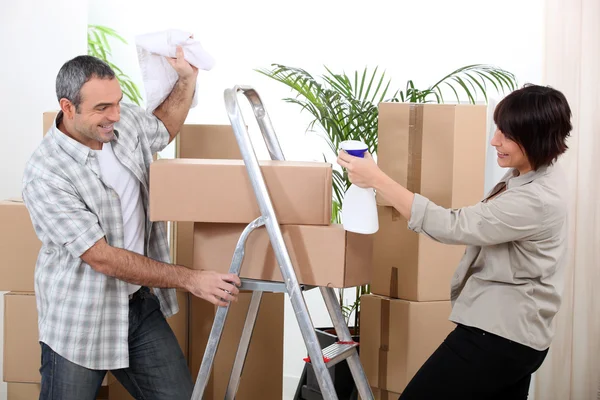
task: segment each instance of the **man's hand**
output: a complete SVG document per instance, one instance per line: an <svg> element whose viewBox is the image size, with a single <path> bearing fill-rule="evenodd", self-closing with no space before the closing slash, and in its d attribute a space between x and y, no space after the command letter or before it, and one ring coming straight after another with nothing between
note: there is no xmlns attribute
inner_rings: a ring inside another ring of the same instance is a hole
<svg viewBox="0 0 600 400"><path fill-rule="evenodd" d="M195 80L198 74L198 69L187 62L184 57L184 52L182 46L177 46L176 51L176 58L165 57L169 63L175 70L179 76L179 78L185 80L189 80L190 78Z"/></svg>
<svg viewBox="0 0 600 400"><path fill-rule="evenodd" d="M234 274L223 274L212 271L192 271L191 277L187 285L187 290L194 295L210 302L218 306L227 306L229 302L237 301L239 292L238 287L242 285L238 276Z"/></svg>
<svg viewBox="0 0 600 400"><path fill-rule="evenodd" d="M346 169L348 173L348 177L351 183L363 188L374 188L384 175L368 152L365 153L364 158L356 157L349 154L342 150L338 155L337 161L339 165Z"/></svg>

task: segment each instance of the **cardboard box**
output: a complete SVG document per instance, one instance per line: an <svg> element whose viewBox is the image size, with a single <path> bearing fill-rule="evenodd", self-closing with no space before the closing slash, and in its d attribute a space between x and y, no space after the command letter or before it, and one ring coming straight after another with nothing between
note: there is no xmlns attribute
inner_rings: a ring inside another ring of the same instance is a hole
<svg viewBox="0 0 600 400"><path fill-rule="evenodd" d="M41 364L41 350L39 342L39 336L36 301L34 293L23 293L12 292L5 294L4 327L4 347L3 378L4 382L19 383L40 383L41 379L39 371ZM180 312L167 320L174 332L187 358L188 354L188 292L178 292L178 298L180 306ZM109 374L104 380L103 385L111 384L116 379Z"/></svg>
<svg viewBox="0 0 600 400"><path fill-rule="evenodd" d="M135 400L133 396L131 396L125 387L119 382L111 374L110 376L112 379L107 387L100 389L104 391L99 394L98 399L103 398L101 399L114 400Z"/></svg>
<svg viewBox="0 0 600 400"><path fill-rule="evenodd" d="M37 312L35 295L31 293L15 293L11 292L4 295L4 346L3 379L6 382L29 383L40 383L41 379L39 371L41 364L41 350L39 342Z"/></svg>
<svg viewBox="0 0 600 400"><path fill-rule="evenodd" d="M236 397L237 400L252 400L256 399L273 400L282 398L283 384L283 340L284 318L284 295L280 293L264 293ZM203 397L204 400L220 400L224 398L252 294L245 292L239 294L239 301L230 306L225 327L220 342L213 366L211 377ZM195 381L202 361L213 322L216 307L201 299L191 296L190 341L190 370Z"/></svg>
<svg viewBox="0 0 600 400"><path fill-rule="evenodd" d="M360 358L371 386L388 391L400 393L404 390L409 381L454 328L456 326L448 320L451 309L450 301L435 302L412 302L373 295L362 295L361 300L361 319Z"/></svg>
<svg viewBox="0 0 600 400"><path fill-rule="evenodd" d="M189 268L193 268L193 238L194 222L172 222L171 229L171 259L174 264L180 265Z"/></svg>
<svg viewBox="0 0 600 400"><path fill-rule="evenodd" d="M58 111L48 111L43 113L43 136L47 135L46 134L50 129L55 120L58 113Z"/></svg>
<svg viewBox="0 0 600 400"><path fill-rule="evenodd" d="M0 253L2 257L0 264L0 291L34 291L34 272L36 263L41 246L41 242L36 235L27 209L21 199L0 201Z"/></svg>
<svg viewBox="0 0 600 400"><path fill-rule="evenodd" d="M328 286L337 288L352 287L370 283L371 278L372 236L346 232L341 225L318 226L300 225L283 225L281 229L298 281L307 285ZM245 226L241 224L220 224L196 223L194 234L194 269L208 268L221 272L228 272L237 242ZM279 266L277 262L265 227L260 227L250 234L246 243L245 254L240 277L273 281L283 281Z"/></svg>
<svg viewBox="0 0 600 400"><path fill-rule="evenodd" d="M398 400L400 395L402 394L399 393L391 392L377 388L371 388L374 396L375 400Z"/></svg>
<svg viewBox="0 0 600 400"><path fill-rule="evenodd" d="M487 110L485 105L462 105L395 103L379 103L378 164L383 172L410 190L421 194L442 207L458 208L475 204L484 196L484 184ZM374 248L372 292L381 295L415 301L450 300L450 284L452 275L464 253L464 246L442 245L424 236L408 230L406 220L390 207L379 207L379 230L374 236ZM381 206L392 206L379 195L376 200Z"/></svg>
<svg viewBox="0 0 600 400"><path fill-rule="evenodd" d="M382 171L411 191L421 194L440 206L447 207L460 207L474 204L480 200L484 194L484 180L487 131L487 105L420 104L383 102L379 104L378 129L378 164ZM391 206L391 204L378 196L378 204Z"/></svg>
<svg viewBox="0 0 600 400"><path fill-rule="evenodd" d="M415 301L433 301L450 300L450 291L451 279L465 251L465 246L459 245L446 245L435 241L424 235L416 233L408 229L408 223L394 207L378 206L379 230L373 237L373 264L371 288L372 293L394 298Z"/></svg>
<svg viewBox="0 0 600 400"><path fill-rule="evenodd" d="M231 125L209 125L185 124L176 138L176 158L197 159L242 159L238 144Z"/></svg>
<svg viewBox="0 0 600 400"><path fill-rule="evenodd" d="M40 395L40 384L24 383L7 383L7 400L38 400Z"/></svg>
<svg viewBox="0 0 600 400"><path fill-rule="evenodd" d="M249 223L260 216L258 205L246 168L242 160L170 159L163 159L153 163L150 168L150 219L154 221L178 221L232 223ZM332 187L332 169L330 163L279 161L260 161L261 168L279 223L288 224L328 225L331 217Z"/></svg>
<svg viewBox="0 0 600 400"><path fill-rule="evenodd" d="M207 159L241 159L241 154L231 125L205 125L185 124L176 138L176 158ZM191 268L193 264L193 222L172 222L172 229L171 245L173 263Z"/></svg>

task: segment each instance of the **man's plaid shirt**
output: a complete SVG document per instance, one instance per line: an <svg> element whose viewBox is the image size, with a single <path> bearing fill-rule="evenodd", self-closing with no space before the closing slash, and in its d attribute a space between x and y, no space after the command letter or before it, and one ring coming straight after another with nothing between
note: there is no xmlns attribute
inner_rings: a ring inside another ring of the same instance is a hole
<svg viewBox="0 0 600 400"><path fill-rule="evenodd" d="M72 362L90 369L110 370L129 367L128 336L129 295L127 282L96 272L79 257L103 236L112 247L124 248L123 222L119 197L116 192L102 181L98 160L91 149L62 133L56 126L62 116L60 112L54 124L28 162L24 174L22 195L37 234L42 243L35 270L35 289L38 313L39 339L63 357ZM114 152L119 161L139 179L146 215L148 215L149 169L154 154L166 147L169 140L169 134L163 123L156 117L147 115L141 108L122 103L120 122L115 124L116 138L112 143ZM146 216L145 250L148 257L163 262L170 262L165 222L150 222ZM154 289L166 318L178 312L175 289Z"/></svg>

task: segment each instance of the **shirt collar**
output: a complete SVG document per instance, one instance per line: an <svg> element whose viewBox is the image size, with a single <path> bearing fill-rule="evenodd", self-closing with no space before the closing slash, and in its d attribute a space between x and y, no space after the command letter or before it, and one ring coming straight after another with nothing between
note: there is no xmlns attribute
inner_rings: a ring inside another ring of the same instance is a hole
<svg viewBox="0 0 600 400"><path fill-rule="evenodd" d="M516 169L512 169L511 173L507 174L505 181L508 189L525 185L542 176L547 174L552 167L550 166L543 166L535 170L533 170L525 174L520 175Z"/></svg>
<svg viewBox="0 0 600 400"><path fill-rule="evenodd" d="M58 129L58 127L63 117L63 112L59 111L53 124L50 135L61 148L76 161L81 164L85 165L89 156L92 151L92 149L67 135ZM118 140L118 133L115 129L115 140Z"/></svg>

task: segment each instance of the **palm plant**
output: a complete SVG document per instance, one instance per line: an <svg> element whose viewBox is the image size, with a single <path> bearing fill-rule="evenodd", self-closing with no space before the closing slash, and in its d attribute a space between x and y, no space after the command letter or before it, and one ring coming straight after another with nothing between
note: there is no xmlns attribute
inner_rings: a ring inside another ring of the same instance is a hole
<svg viewBox="0 0 600 400"><path fill-rule="evenodd" d="M123 93L131 101L139 106L142 100L142 96L136 84L122 70L109 60L112 55L112 50L108 38L113 38L127 45L127 41L114 30L114 29L98 25L88 25L87 37L88 47L88 54L101 59L107 63L115 72Z"/></svg>
<svg viewBox="0 0 600 400"><path fill-rule="evenodd" d="M325 66L325 73L317 79L304 69L277 64L272 64L270 69L263 68L256 71L289 87L296 95L283 100L301 107L301 111L308 111L312 118L307 130L318 132L325 140L333 154L337 155L342 141L353 139L362 141L368 145L369 152L376 157L378 140L378 103L383 102L444 103L446 98L453 98L460 104L465 96L468 103L475 104L480 94L487 104L489 88L503 93L517 89L517 81L514 74L497 67L481 64L468 65L453 71L424 89L418 89L412 80L408 80L403 90L398 89L390 95L391 80L386 77L385 72L379 72L377 67L370 71L367 67L362 71L356 71L351 75L335 73ZM350 184L346 173L333 169L333 198L332 223L341 223L341 216L340 212L344 194ZM343 312L348 320L354 311L356 333L358 334L360 295L370 292L368 285L356 288L357 301L349 306L342 306ZM340 304L343 304L343 291L340 291Z"/></svg>

